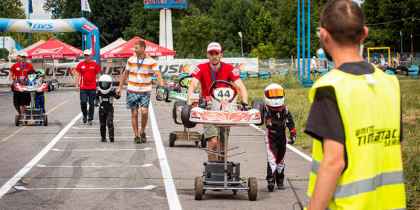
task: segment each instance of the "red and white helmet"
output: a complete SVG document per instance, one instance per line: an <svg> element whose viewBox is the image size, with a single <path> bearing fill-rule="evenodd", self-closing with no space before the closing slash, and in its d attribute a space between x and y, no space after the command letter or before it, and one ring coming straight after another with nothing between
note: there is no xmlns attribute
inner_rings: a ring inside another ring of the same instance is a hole
<svg viewBox="0 0 420 210"><path fill-rule="evenodd" d="M273 83L269 85L264 89L264 96L265 104L268 108L277 109L281 109L284 107L284 103L285 99L284 90L282 86L276 83Z"/></svg>

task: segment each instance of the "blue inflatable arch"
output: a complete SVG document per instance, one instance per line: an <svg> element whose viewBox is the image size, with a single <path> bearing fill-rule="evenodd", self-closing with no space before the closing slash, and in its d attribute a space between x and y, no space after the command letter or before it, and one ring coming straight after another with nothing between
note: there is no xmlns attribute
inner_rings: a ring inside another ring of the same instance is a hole
<svg viewBox="0 0 420 210"><path fill-rule="evenodd" d="M82 46L82 50L87 49L91 49L93 53L95 61L100 65L100 42L99 35L100 37L99 29L93 24L84 18L68 19L12 19L0 18L0 32L22 32L26 33L43 32L81 32L83 42Z"/></svg>

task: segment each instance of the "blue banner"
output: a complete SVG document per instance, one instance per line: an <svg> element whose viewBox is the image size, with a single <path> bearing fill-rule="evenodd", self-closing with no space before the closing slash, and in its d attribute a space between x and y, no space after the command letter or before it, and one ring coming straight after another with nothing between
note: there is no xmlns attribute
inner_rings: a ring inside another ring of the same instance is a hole
<svg viewBox="0 0 420 210"><path fill-rule="evenodd" d="M48 19L44 20L30 19L12 19L0 18L0 32L22 32L26 33L43 32L81 32L85 37L83 45L86 49L91 49L94 55L94 59L100 64L100 33L98 28L93 24L84 18L66 19Z"/></svg>
<svg viewBox="0 0 420 210"><path fill-rule="evenodd" d="M187 0L144 0L144 8L147 9L164 9L162 8L171 9L186 9L187 7Z"/></svg>

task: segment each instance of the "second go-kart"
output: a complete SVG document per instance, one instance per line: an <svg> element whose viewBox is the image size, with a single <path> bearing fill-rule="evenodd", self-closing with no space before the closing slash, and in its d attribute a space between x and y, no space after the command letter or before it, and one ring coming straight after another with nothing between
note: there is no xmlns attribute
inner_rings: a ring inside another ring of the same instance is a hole
<svg viewBox="0 0 420 210"><path fill-rule="evenodd" d="M15 125L18 126L23 124L28 125L41 125L48 126L48 117L45 110L45 99L44 93L48 91L48 84L44 82L40 79L34 74L29 74L27 80L21 80L13 82L12 87L13 91L20 92L25 92L29 93L31 98L30 105L26 107L25 111L19 115L15 115Z"/></svg>
<svg viewBox="0 0 420 210"><path fill-rule="evenodd" d="M235 194L239 191L246 191L248 194L248 199L254 201L257 199L258 191L257 179L254 177L244 178L240 176L240 163L229 161L227 159L240 153L230 155L229 153L239 147L233 148L229 148L229 141L227 129L233 126L247 126L251 124L261 124L262 118L259 110L241 105L236 103L237 90L232 83L226 81L216 80L212 85L210 89L211 99L208 103L203 103L196 107L188 106L184 106L182 118L183 123L192 126L196 124L211 124L217 126L219 130L219 138L225 145L223 150L213 151L203 149L210 153L215 154L223 159L223 161L209 161L204 163L204 168L203 175L195 178L194 188L196 200L201 200L206 192L210 190L230 190Z"/></svg>
<svg viewBox="0 0 420 210"><path fill-rule="evenodd" d="M181 101L186 101L187 99L187 95L188 87L192 77L188 75L180 78L178 82L176 81L168 81L166 85L164 86L158 86L156 90L156 100L159 101L171 102L172 100Z"/></svg>

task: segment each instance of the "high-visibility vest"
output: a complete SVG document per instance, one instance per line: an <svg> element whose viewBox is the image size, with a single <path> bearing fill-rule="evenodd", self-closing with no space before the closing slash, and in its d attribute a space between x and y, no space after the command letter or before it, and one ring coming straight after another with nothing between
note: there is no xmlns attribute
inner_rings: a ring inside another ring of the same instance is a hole
<svg viewBox="0 0 420 210"><path fill-rule="evenodd" d="M330 87L334 89L339 112L341 116L345 134L345 151L347 164L338 181L335 193L329 204L328 209L335 210L394 210L406 208L406 202L402 163L400 140L400 93L399 82L395 76L388 75L376 68L373 74L363 75L355 75L334 69L318 80L313 86L309 94L309 101L313 103L317 89L323 87ZM314 139L313 143L312 154L313 159L308 188L308 196L311 197L315 186L318 170L323 157L323 151L322 142Z"/></svg>

